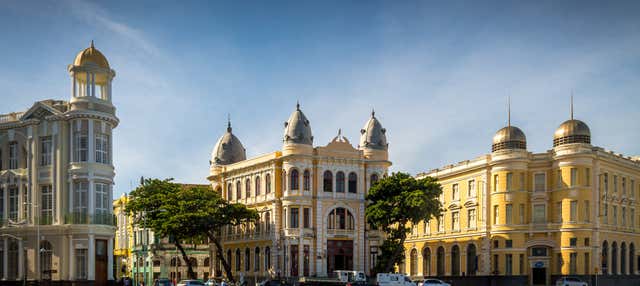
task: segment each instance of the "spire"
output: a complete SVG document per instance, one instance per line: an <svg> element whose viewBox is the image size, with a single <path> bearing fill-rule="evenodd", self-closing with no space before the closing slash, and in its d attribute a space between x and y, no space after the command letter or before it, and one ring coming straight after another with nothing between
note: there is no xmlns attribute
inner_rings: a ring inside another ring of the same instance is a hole
<svg viewBox="0 0 640 286"><path fill-rule="evenodd" d="M510 95L508 98L508 127L510 127L511 126L510 121Z"/></svg>
<svg viewBox="0 0 640 286"><path fill-rule="evenodd" d="M230 119L230 114L228 114L228 121L227 132L231 133L232 129Z"/></svg>
<svg viewBox="0 0 640 286"><path fill-rule="evenodd" d="M299 101L298 99L296 105L296 110L300 110L300 106Z"/></svg>
<svg viewBox="0 0 640 286"><path fill-rule="evenodd" d="M371 115L371 117L375 117L375 112L374 108L372 108Z"/></svg>
<svg viewBox="0 0 640 286"><path fill-rule="evenodd" d="M338 132L338 136L341 136L341 128L339 128Z"/></svg>
<svg viewBox="0 0 640 286"><path fill-rule="evenodd" d="M90 47L93 48L94 48L94 42L95 41L91 40Z"/></svg>
<svg viewBox="0 0 640 286"><path fill-rule="evenodd" d="M571 91L570 108L570 119L572 120L574 119L574 115L573 98L573 91Z"/></svg>

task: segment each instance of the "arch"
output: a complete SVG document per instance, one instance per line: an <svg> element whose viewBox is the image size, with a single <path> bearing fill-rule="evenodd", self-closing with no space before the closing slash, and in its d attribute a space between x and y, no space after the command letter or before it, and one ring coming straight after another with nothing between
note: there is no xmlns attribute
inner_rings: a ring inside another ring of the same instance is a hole
<svg viewBox="0 0 640 286"><path fill-rule="evenodd" d="M251 249L247 248L245 250L244 264L245 268L244 270L246 271L250 271L250 260L251 262L250 250Z"/></svg>
<svg viewBox="0 0 640 286"><path fill-rule="evenodd" d="M437 250L436 259L437 268L436 275L440 277L444 276L445 262L445 254L444 247L440 246Z"/></svg>
<svg viewBox="0 0 640 286"><path fill-rule="evenodd" d="M423 275L426 277L431 276L431 251L429 247L425 247L422 251L423 265Z"/></svg>
<svg viewBox="0 0 640 286"><path fill-rule="evenodd" d="M242 182L238 181L236 183L236 200L240 200L242 198L242 194L241 183Z"/></svg>
<svg viewBox="0 0 640 286"><path fill-rule="evenodd" d="M206 257L203 262L203 266L205 267L209 267L210 265L210 258L208 257Z"/></svg>
<svg viewBox="0 0 640 286"><path fill-rule="evenodd" d="M271 220L270 213L268 210L265 214L265 220L266 232L269 233L270 233L271 229Z"/></svg>
<svg viewBox="0 0 640 286"><path fill-rule="evenodd" d="M601 265L602 273L606 275L607 274L609 273L608 264L608 257L609 253L608 246L608 242L605 240L602 245L601 261Z"/></svg>
<svg viewBox="0 0 640 286"><path fill-rule="evenodd" d="M345 191L345 176L344 172L340 171L339 170L336 174L336 192L344 193Z"/></svg>
<svg viewBox="0 0 640 286"><path fill-rule="evenodd" d="M270 270L271 268L271 258L270 247L266 247L265 249L264 258L265 261L264 266L265 270Z"/></svg>
<svg viewBox="0 0 640 286"><path fill-rule="evenodd" d="M617 244L614 240L611 245L611 273L614 274L618 274L618 262L617 264L618 256L618 249Z"/></svg>
<svg viewBox="0 0 640 286"><path fill-rule="evenodd" d="M418 271L418 256L417 251L415 248L411 250L410 255L410 276L416 276Z"/></svg>
<svg viewBox="0 0 640 286"><path fill-rule="evenodd" d="M460 250L458 245L454 245L451 250L451 275L454 276L459 276L460 274Z"/></svg>
<svg viewBox="0 0 640 286"><path fill-rule="evenodd" d="M40 242L40 263L41 267L42 279L47 280L51 280L52 260L52 255L53 251L52 244L48 241L45 240Z"/></svg>
<svg viewBox="0 0 640 286"><path fill-rule="evenodd" d="M189 257L190 266L191 264L192 268L197 268L198 266L198 262L196 258L192 257L190 259Z"/></svg>
<svg viewBox="0 0 640 286"><path fill-rule="evenodd" d="M627 252L626 243L624 242L622 242L620 248L620 273L623 274L628 274L626 266L627 266L627 260L626 262Z"/></svg>
<svg viewBox="0 0 640 286"><path fill-rule="evenodd" d="M271 193L271 178L270 174L266 174L265 177L265 193L267 194Z"/></svg>
<svg viewBox="0 0 640 286"><path fill-rule="evenodd" d="M476 275L476 274L478 267L478 263L477 265L478 260L476 246L472 243L470 243L467 247L467 255L466 253L467 260L467 264L466 271L467 275L472 275L470 276Z"/></svg>
<svg viewBox="0 0 640 286"><path fill-rule="evenodd" d="M260 257L260 248L258 247L256 247L254 251L254 271L259 272L260 270L260 266L261 262Z"/></svg>
<svg viewBox="0 0 640 286"><path fill-rule="evenodd" d="M236 249L235 256L235 268L237 272L240 271L241 271L241 256L240 249Z"/></svg>
<svg viewBox="0 0 640 286"><path fill-rule="evenodd" d="M248 177L245 181L245 198L247 198L251 197L251 181Z"/></svg>
<svg viewBox="0 0 640 286"><path fill-rule="evenodd" d="M635 268L634 269L635 265L634 261L636 256L635 253L635 247L633 242L632 241L629 245L629 272L630 274L634 274L637 272Z"/></svg>
<svg viewBox="0 0 640 286"><path fill-rule="evenodd" d="M260 176L256 176L254 180L255 180L255 192L256 196L259 196L261 193L261 185Z"/></svg>
<svg viewBox="0 0 640 286"><path fill-rule="evenodd" d="M354 218L350 210L342 207L337 207L330 211L327 217L327 229L334 229L351 230L355 229Z"/></svg>
<svg viewBox="0 0 640 286"><path fill-rule="evenodd" d="M324 172L323 177L323 191L326 192L333 192L333 176L332 172L327 170L327 171Z"/></svg>
<svg viewBox="0 0 640 286"><path fill-rule="evenodd" d="M293 168L290 172L290 189L293 190L299 190L299 173L297 169Z"/></svg>
<svg viewBox="0 0 640 286"><path fill-rule="evenodd" d="M179 268L181 265L181 260L179 258L175 257L173 257L170 262L170 266L174 267L178 266Z"/></svg>
<svg viewBox="0 0 640 286"><path fill-rule="evenodd" d="M226 199L229 201L232 200L232 195L233 193L232 192L233 186L230 182L227 187L227 195Z"/></svg>
<svg viewBox="0 0 640 286"><path fill-rule="evenodd" d="M354 172L350 172L348 176L348 192L351 193L357 193L357 174Z"/></svg>
<svg viewBox="0 0 640 286"><path fill-rule="evenodd" d="M161 263L160 259L154 259L153 262L152 261L154 267L160 267Z"/></svg>
<svg viewBox="0 0 640 286"><path fill-rule="evenodd" d="M310 176L310 172L308 169L304 171L303 176L303 190L308 191L310 190L311 181Z"/></svg>

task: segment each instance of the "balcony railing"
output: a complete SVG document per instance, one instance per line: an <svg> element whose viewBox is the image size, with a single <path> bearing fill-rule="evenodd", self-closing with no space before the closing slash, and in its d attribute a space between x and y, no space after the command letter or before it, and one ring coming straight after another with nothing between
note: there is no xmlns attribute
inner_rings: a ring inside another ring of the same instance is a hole
<svg viewBox="0 0 640 286"><path fill-rule="evenodd" d="M116 219L114 215L109 213L94 214L92 215L82 212L74 212L65 214L64 220L65 224L93 224L108 225L115 226Z"/></svg>
<svg viewBox="0 0 640 286"><path fill-rule="evenodd" d="M48 215L44 215L40 217L39 218L39 224L42 225L49 225L53 224L53 216Z"/></svg>

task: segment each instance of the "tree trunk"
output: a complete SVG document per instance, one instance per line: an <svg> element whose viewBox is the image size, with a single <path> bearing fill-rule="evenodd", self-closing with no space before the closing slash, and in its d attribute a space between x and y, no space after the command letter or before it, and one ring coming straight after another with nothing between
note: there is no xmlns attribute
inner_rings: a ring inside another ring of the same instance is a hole
<svg viewBox="0 0 640 286"><path fill-rule="evenodd" d="M183 259L187 265L188 269L188 274L189 279L196 279L196 277L195 272L194 272L192 267L191 262L184 249L180 243L176 241L175 243L174 241L175 246L178 248L181 253Z"/></svg>
<svg viewBox="0 0 640 286"><path fill-rule="evenodd" d="M406 238L406 232L402 232L402 234L400 240L399 245L395 250L393 254L392 259L388 260L386 265L384 269L386 273L390 273L395 263L400 255L404 249L404 242ZM400 269L400 272L403 273L403 269Z"/></svg>
<svg viewBox="0 0 640 286"><path fill-rule="evenodd" d="M208 235L211 241L213 241L216 246L216 255L221 262L227 277L228 278L230 282L234 283L236 282L232 273L231 265L229 265L224 256L223 249L220 243L220 242L215 235L210 232L209 231Z"/></svg>

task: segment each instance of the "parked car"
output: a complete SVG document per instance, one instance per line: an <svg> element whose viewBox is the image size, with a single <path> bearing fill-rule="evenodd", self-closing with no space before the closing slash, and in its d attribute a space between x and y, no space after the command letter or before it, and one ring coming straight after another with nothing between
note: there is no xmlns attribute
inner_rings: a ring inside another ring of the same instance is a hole
<svg viewBox="0 0 640 286"><path fill-rule="evenodd" d="M416 284L404 274L392 273L378 273L376 277L376 281L378 286L416 286Z"/></svg>
<svg viewBox="0 0 640 286"><path fill-rule="evenodd" d="M420 286L451 286L450 284L438 279L425 279L422 283L422 285Z"/></svg>
<svg viewBox="0 0 640 286"><path fill-rule="evenodd" d="M585 282L576 277L563 277L556 280L556 286L587 286L589 285Z"/></svg>
<svg viewBox="0 0 640 286"><path fill-rule="evenodd" d="M196 280L182 280L176 285L179 286L205 286L205 285L202 281Z"/></svg>
<svg viewBox="0 0 640 286"><path fill-rule="evenodd" d="M155 279L153 283L153 286L174 286L174 284L170 279L166 278L157 278L159 279Z"/></svg>

